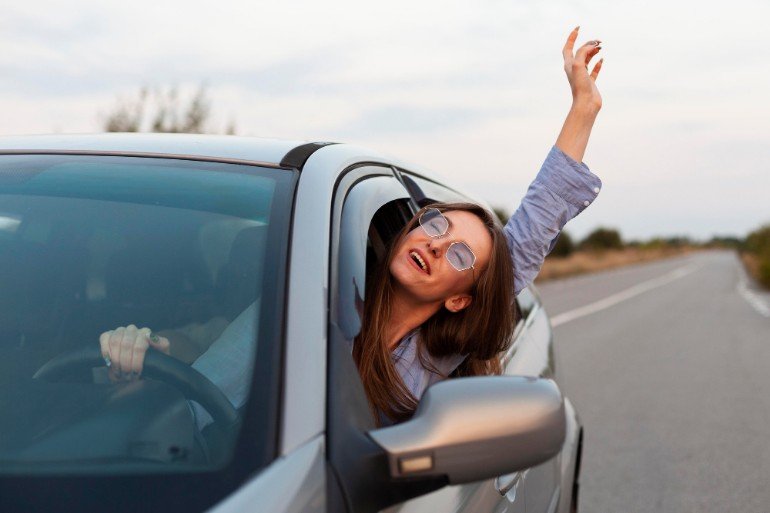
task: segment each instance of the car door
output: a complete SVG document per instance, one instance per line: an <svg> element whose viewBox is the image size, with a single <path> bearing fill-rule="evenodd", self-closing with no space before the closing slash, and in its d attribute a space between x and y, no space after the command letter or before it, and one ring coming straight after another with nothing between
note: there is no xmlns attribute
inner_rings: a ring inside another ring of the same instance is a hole
<svg viewBox="0 0 770 513"><path fill-rule="evenodd" d="M515 343L504 359L504 373L508 375L525 375L550 378L554 378L554 359L551 327L545 312L541 307L533 287L522 290L516 299L522 316L515 331ZM545 463L510 475L501 477L499 481L509 483L519 479L524 485L528 512L552 512L556 510L560 493L560 454Z"/></svg>

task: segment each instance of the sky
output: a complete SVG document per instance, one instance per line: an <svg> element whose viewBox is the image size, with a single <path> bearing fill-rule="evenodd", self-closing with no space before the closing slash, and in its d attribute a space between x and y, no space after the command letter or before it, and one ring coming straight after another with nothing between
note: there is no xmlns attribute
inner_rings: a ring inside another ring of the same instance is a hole
<svg viewBox="0 0 770 513"><path fill-rule="evenodd" d="M604 101L583 161L603 180L603 190L593 205L567 226L578 239L599 226L618 228L626 239L684 235L700 239L718 235L742 235L770 221L770 69L769 2L756 0L710 1L509 0L364 2L360 1L211 2L147 0L117 3L91 0L31 1L2 6L0 13L0 135L99 132L105 116L119 101L134 98L141 87L177 87L188 97L205 83L212 106L211 130L222 131L233 120L240 135L356 143L428 168L494 205L513 212L556 138L572 101L560 51L572 27L581 25L578 43L601 38L605 62L597 83Z"/></svg>

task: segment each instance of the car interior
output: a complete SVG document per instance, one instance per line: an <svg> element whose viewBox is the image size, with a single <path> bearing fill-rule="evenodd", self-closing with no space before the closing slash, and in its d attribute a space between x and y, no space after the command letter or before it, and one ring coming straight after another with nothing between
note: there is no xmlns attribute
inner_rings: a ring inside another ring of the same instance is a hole
<svg viewBox="0 0 770 513"><path fill-rule="evenodd" d="M0 358L0 406L5 411L17 411L17 415L5 415L0 422L0 459L25 464L107 460L122 464L132 461L203 464L219 459L209 448L232 445L215 429L209 429L202 435L196 430L186 398L179 390L154 380L143 380L125 385L110 385L104 366L86 370L78 366L50 381L33 378L46 364L90 346L99 359L99 334L128 324L150 327L154 332L188 328L187 334L214 318L224 318L223 327L260 296L268 227L266 221L143 201L9 194L2 196L3 210L0 214L0 284L0 349L5 357ZM209 332L207 340L194 340L194 347L174 347L171 352L189 363L209 346L218 334ZM148 440L125 447L127 440Z"/></svg>

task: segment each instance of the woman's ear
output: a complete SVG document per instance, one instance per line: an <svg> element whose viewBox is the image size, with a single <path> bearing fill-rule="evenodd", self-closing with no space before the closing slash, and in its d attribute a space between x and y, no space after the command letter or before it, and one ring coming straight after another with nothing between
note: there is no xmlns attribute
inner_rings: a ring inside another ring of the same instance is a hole
<svg viewBox="0 0 770 513"><path fill-rule="evenodd" d="M465 294L457 294L459 295L454 295L447 299L444 304L445 308L451 312L456 313L466 308L471 304L472 300L472 296Z"/></svg>

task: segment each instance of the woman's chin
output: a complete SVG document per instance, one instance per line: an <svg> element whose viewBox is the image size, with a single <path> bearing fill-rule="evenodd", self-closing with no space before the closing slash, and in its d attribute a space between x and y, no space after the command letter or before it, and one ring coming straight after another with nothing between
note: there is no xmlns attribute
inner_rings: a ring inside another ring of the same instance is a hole
<svg viewBox="0 0 770 513"><path fill-rule="evenodd" d="M394 260L391 264L390 270L395 279L403 286L407 286L411 283L418 283L423 282L428 275L414 264L409 257Z"/></svg>
<svg viewBox="0 0 770 513"><path fill-rule="evenodd" d="M397 290L397 296L409 297L409 302L422 303L435 303L439 294L432 290L430 285L421 279L427 276L424 272L414 269L408 265L399 266L397 265L391 265L391 274L394 279L394 285Z"/></svg>

